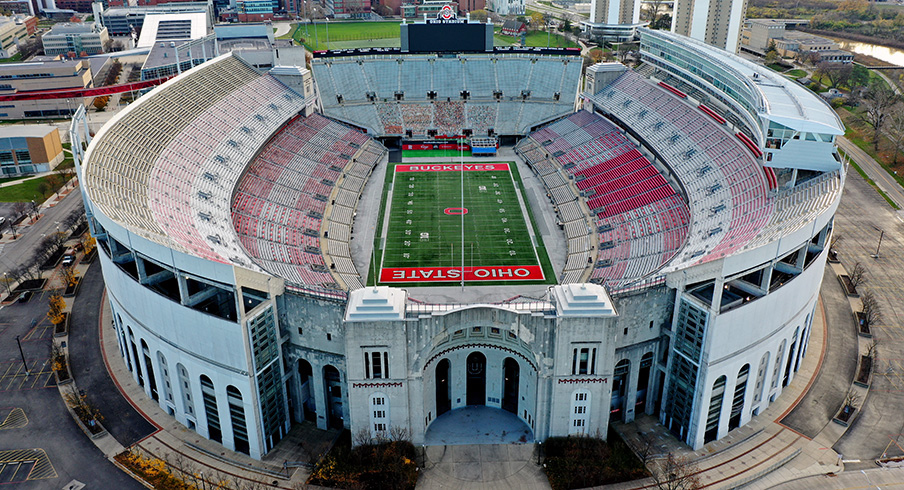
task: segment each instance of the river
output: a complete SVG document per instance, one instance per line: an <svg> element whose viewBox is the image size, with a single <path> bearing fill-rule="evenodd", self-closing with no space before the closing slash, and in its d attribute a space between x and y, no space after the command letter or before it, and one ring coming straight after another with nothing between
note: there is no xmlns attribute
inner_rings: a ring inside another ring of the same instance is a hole
<svg viewBox="0 0 904 490"><path fill-rule="evenodd" d="M904 50L878 45L836 38L832 39L840 45L841 49L860 54L864 54L898 66L904 66Z"/></svg>

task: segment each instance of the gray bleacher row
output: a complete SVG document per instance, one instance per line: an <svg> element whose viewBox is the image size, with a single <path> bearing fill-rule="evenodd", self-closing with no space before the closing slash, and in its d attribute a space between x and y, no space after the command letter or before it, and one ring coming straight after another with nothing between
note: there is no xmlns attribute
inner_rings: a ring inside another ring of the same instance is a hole
<svg viewBox="0 0 904 490"><path fill-rule="evenodd" d="M566 272L583 271L592 266L591 280L612 287L621 287L645 278L654 273L673 256L684 242L688 217L687 206L678 195L607 218L589 215L585 206L579 206L574 190L562 176L614 157L615 153L608 152L605 147L595 144L595 140L608 134L632 147L617 131L615 126L598 115L585 111L579 111L573 115L550 124L521 141L515 150L525 158L547 187L548 194L565 226L569 253L566 263ZM598 250L596 264L587 262L594 247L589 236L604 225L613 231L600 232L599 243L608 242L605 250ZM569 168L565 168L559 159L568 155ZM550 148L556 148L558 157L549 154ZM621 236L611 236L623 228ZM590 163L580 160L587 157ZM677 209L677 218L672 214Z"/></svg>
<svg viewBox="0 0 904 490"><path fill-rule="evenodd" d="M744 147L710 119L671 94L651 84L636 73L628 72L594 98L594 102L629 125L656 149L684 186L688 194L693 221L688 244L680 260L698 260L702 256L715 258L743 246L765 222L772 211L772 199L768 196L762 170Z"/></svg>
<svg viewBox="0 0 904 490"><path fill-rule="evenodd" d="M460 135L463 129L470 129L474 135L487 135L491 128L495 134L510 135L525 134L533 127L544 122L570 113L573 105L569 102L535 101L450 101L425 101L415 102L407 101L401 102L365 102L324 105L324 114L369 129L377 136L405 135L408 130L415 136L426 136L429 130L436 130L437 134ZM450 106L461 107L460 116L436 115Z"/></svg>
<svg viewBox="0 0 904 490"><path fill-rule="evenodd" d="M358 132L318 115L300 118L291 124L262 151L237 189L236 196L250 195L255 203L263 201L266 211L246 210L240 197L233 203L233 214L239 236L249 253L261 267L297 285L331 288L340 287L329 273L331 269L349 287L359 287L360 281L347 251L355 202L371 169L384 154L385 148ZM325 199L332 197L339 204L327 209L328 204L311 199L304 189L326 177L340 180L339 185L322 191ZM344 254L329 257L329 263L324 259L320 244L320 233L326 236L329 250ZM341 156L319 153L316 148L332 149ZM277 177L271 181L260 181L261 177L271 176L276 172ZM319 213L312 216L330 215L327 219L312 218L310 212ZM310 221L318 225L306 224L300 230L298 225ZM318 162L305 155L321 156Z"/></svg>
<svg viewBox="0 0 904 490"><path fill-rule="evenodd" d="M530 90L533 98L552 100L556 94L570 100L576 92L581 69L581 61L573 57L526 55L472 55L449 58L435 56L391 56L356 58L330 58L313 60L312 68L324 105L333 103L340 94L345 101L366 101L370 92L377 99L393 100L397 92L404 92L406 100L427 100L429 91L436 92L436 100L459 99L462 90L469 90L471 98L492 99L495 91L501 91L503 97L520 97L523 90Z"/></svg>

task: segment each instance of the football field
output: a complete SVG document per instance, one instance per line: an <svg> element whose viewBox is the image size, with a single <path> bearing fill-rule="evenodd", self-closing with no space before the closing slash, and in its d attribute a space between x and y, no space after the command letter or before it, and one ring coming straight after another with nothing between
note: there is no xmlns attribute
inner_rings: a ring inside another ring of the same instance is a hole
<svg viewBox="0 0 904 490"><path fill-rule="evenodd" d="M513 173L512 164L505 162L467 162L462 163L399 163L387 170L393 181L388 187L382 230L382 252L379 267L379 282L384 284L415 283L483 283L544 283L551 279L544 270L526 208L515 187L520 185Z"/></svg>

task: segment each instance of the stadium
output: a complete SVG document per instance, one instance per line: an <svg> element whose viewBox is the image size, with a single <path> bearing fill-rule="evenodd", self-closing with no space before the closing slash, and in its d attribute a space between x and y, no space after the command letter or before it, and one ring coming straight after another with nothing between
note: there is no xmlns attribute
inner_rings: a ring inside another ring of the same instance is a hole
<svg viewBox="0 0 904 490"><path fill-rule="evenodd" d="M300 421L367 434L405 433L416 444L435 444L434 422L470 407L499 410L522 426L526 442L573 434L606 434L609 422L649 414L695 449L745 424L776 399L794 376L805 352L845 173L833 141L844 127L820 97L766 69L681 35L641 29L641 65L632 71L617 63L591 65L582 79L581 59L573 50L494 48L483 24L451 18L403 29L402 48L316 52L310 68L280 66L262 74L233 54L221 56L160 85L126 108L90 138L73 122L73 149L91 140L77 166L92 232L98 238L101 262L123 361L144 390L181 424L226 447L261 459ZM452 34L482 38L457 48L446 40Z"/></svg>

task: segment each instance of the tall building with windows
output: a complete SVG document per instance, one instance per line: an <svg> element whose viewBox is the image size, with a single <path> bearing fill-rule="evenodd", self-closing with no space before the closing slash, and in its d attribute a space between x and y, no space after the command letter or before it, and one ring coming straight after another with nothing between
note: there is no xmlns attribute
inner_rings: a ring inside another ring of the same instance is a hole
<svg viewBox="0 0 904 490"><path fill-rule="evenodd" d="M0 64L0 96L24 96L18 100L0 100L0 119L45 118L49 117L68 116L79 104L88 103L84 98L59 99L45 98L30 93L48 90L81 89L93 87L92 72L89 61L85 59L41 62L11 63Z"/></svg>
<svg viewBox="0 0 904 490"><path fill-rule="evenodd" d="M733 53L738 51L742 27L747 7L747 0L675 0L672 21L672 32L687 36Z"/></svg>
<svg viewBox="0 0 904 490"><path fill-rule="evenodd" d="M589 20L581 22L584 30L589 31L591 35L603 37L607 41L616 42L631 41L636 33L636 28L643 25L640 21L641 0L592 0Z"/></svg>
<svg viewBox="0 0 904 490"><path fill-rule="evenodd" d="M85 53L89 55L99 54L105 52L105 45L109 40L108 29L99 24L93 23L67 23L54 25L50 31L42 36L44 52L48 55L58 55L70 53L80 54Z"/></svg>

